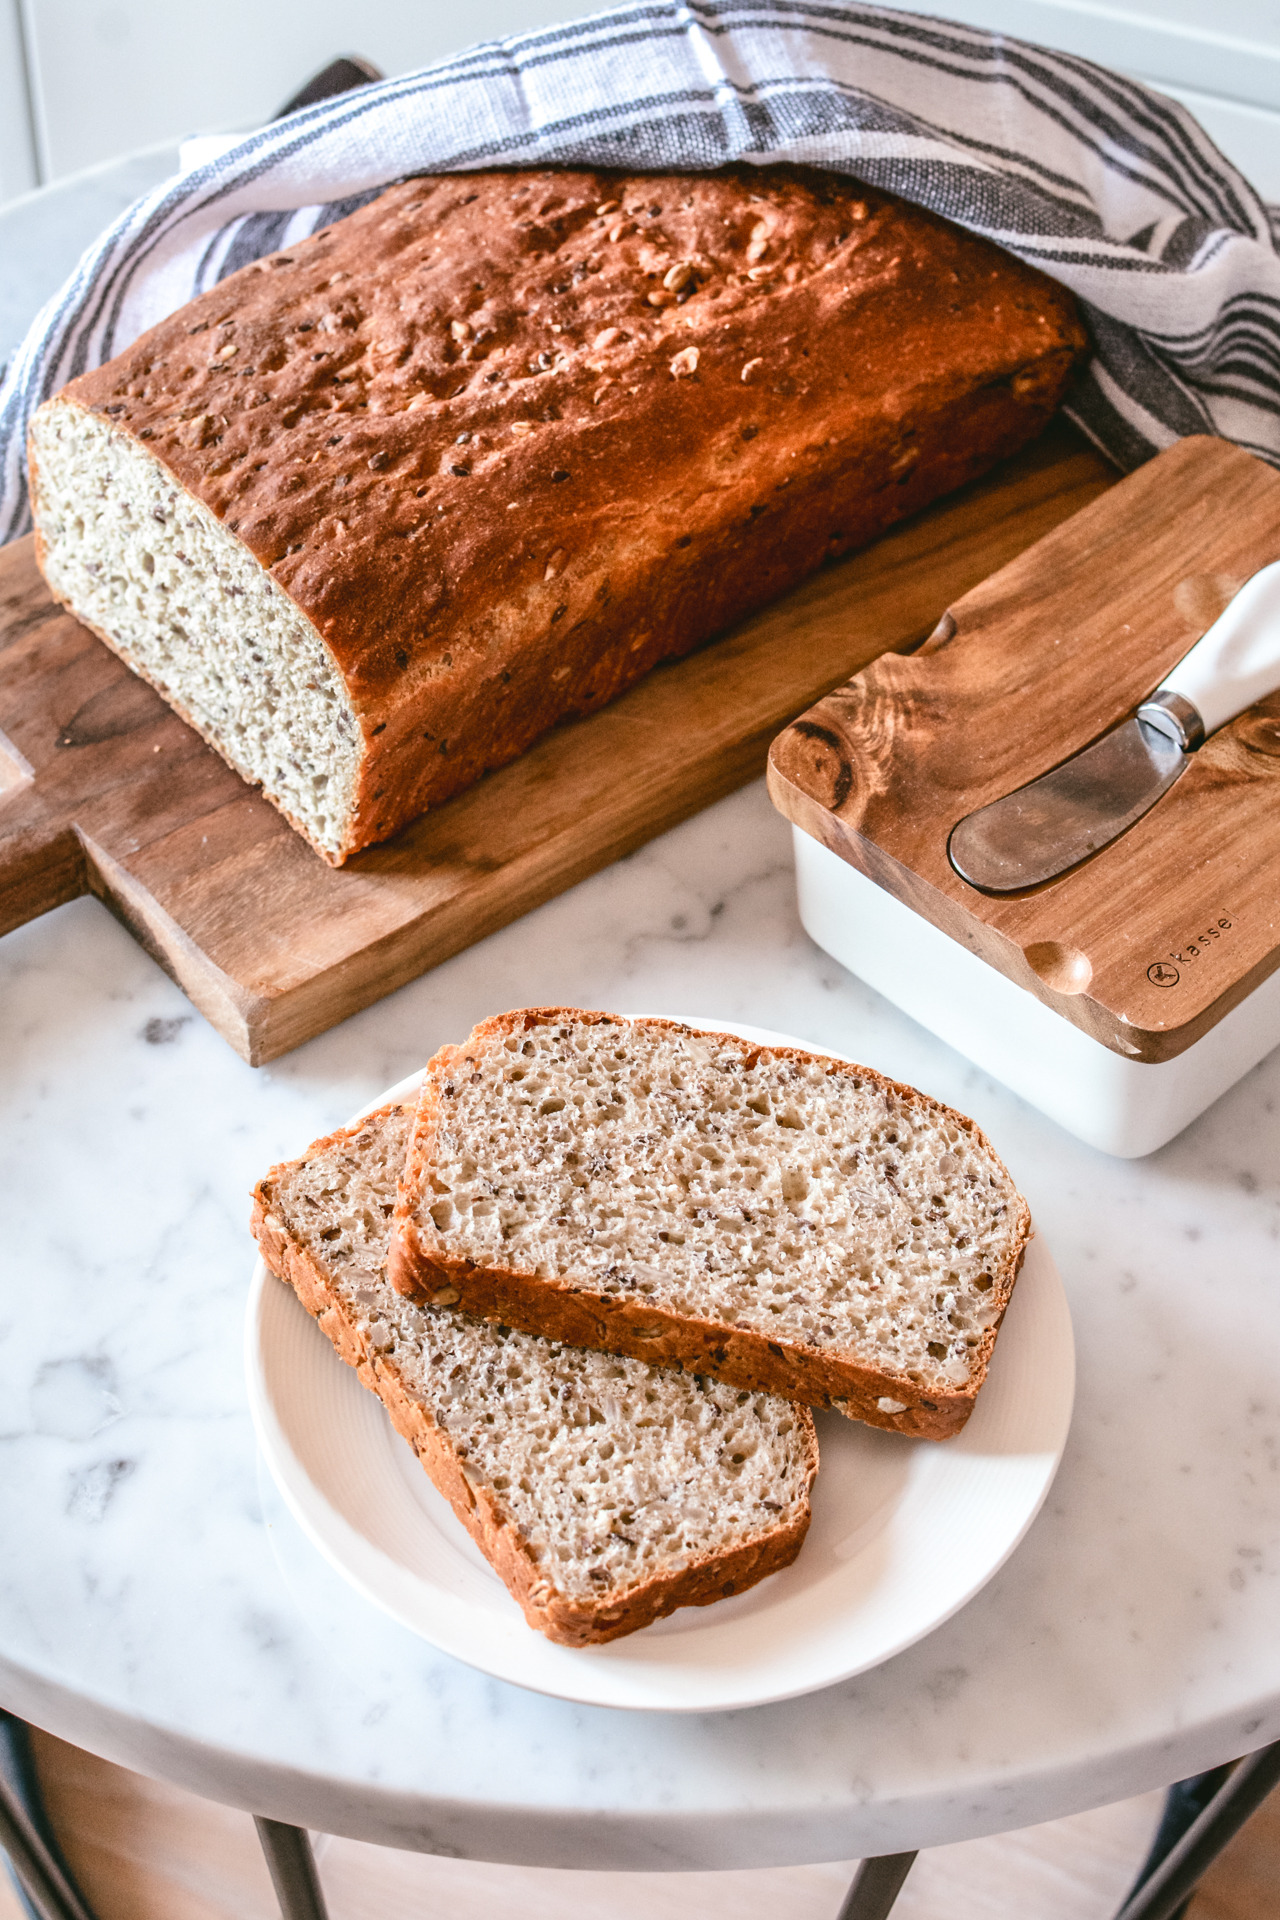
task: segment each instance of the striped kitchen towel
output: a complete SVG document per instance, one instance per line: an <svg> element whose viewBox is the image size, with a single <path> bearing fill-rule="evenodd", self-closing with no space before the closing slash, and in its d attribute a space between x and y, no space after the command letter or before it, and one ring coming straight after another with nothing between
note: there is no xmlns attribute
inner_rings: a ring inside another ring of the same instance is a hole
<svg viewBox="0 0 1280 1920"><path fill-rule="evenodd" d="M663 169L794 160L847 174L916 202L985 237L1062 281L1082 300L1095 351L1068 409L1094 441L1125 470L1187 433L1219 434L1280 465L1280 270L1266 205L1185 110L1150 89L1077 58L943 20L879 7L778 0L645 0L568 24L474 47L442 64L301 110L154 190L115 222L35 322L0 391L0 540L29 526L23 439L31 410L70 378L123 350L149 325L248 261L287 245L358 206L389 182L418 172L552 163Z"/></svg>

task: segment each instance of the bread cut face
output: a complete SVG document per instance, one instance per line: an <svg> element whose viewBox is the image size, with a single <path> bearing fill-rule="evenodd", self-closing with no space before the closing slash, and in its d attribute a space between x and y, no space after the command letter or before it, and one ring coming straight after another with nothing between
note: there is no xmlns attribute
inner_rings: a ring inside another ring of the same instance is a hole
<svg viewBox="0 0 1280 1920"><path fill-rule="evenodd" d="M254 1231L268 1265L294 1288L339 1353L381 1399L431 1477L520 1603L530 1624L565 1645L614 1640L686 1604L705 1604L753 1585L795 1558L809 1523L809 1490L817 1468L816 1439L809 1411L776 1396L749 1392L631 1359L568 1348L451 1310L416 1305L397 1293L386 1279L386 1254L392 1204L412 1122L413 1107L391 1106L315 1144L300 1160L274 1168L255 1190Z"/></svg>
<svg viewBox="0 0 1280 1920"><path fill-rule="evenodd" d="M707 1370L738 1386L771 1389L903 1432L943 1438L964 1424L981 1383L1030 1233L1029 1213L1002 1164L971 1120L870 1070L797 1050L768 1048L665 1021L536 1008L485 1021L462 1048L444 1050L429 1067L397 1207L390 1268L395 1286L562 1339Z"/></svg>
<svg viewBox="0 0 1280 1920"><path fill-rule="evenodd" d="M39 558L52 592L149 682L249 781L261 784L268 798L330 859L339 859L348 840L362 736L335 663L314 625L246 548L137 441L116 431L109 420L67 399L38 410L31 428Z"/></svg>

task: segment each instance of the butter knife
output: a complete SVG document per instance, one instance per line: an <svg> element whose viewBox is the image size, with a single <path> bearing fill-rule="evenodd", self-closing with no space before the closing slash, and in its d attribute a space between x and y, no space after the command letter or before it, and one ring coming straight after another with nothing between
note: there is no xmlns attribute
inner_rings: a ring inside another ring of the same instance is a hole
<svg viewBox="0 0 1280 1920"><path fill-rule="evenodd" d="M1058 767L961 819L949 836L948 853L953 869L973 887L987 894L1015 893L1053 879L1113 842L1148 811L1181 776L1206 738L1255 702L1280 687L1280 561L1252 575L1213 624L1132 717Z"/></svg>

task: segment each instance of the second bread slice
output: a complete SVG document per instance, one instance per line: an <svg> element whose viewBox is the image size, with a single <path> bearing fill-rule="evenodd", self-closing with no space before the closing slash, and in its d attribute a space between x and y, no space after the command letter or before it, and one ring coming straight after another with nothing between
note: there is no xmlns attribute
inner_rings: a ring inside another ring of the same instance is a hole
<svg viewBox="0 0 1280 1920"><path fill-rule="evenodd" d="M580 1646L616 1639L682 1606L706 1604L750 1587L795 1559L810 1521L809 1491L819 1462L812 1418L805 1408L631 1360L566 1348L446 1309L418 1308L391 1290L385 1270L389 1217L413 1110L389 1106L313 1145L301 1159L275 1167L256 1187L252 1227L267 1265L293 1288L340 1355L384 1402L393 1422L522 1608L529 1623L560 1644Z"/></svg>
<svg viewBox="0 0 1280 1920"><path fill-rule="evenodd" d="M484 1021L461 1048L444 1048L429 1067L397 1204L389 1261L391 1281L403 1293L485 1315L565 1342L684 1366L751 1390L772 1391L917 1436L943 1438L959 1430L973 1408L1030 1234L1029 1209L974 1122L870 1070L791 1048L771 1048L662 1021L543 1007Z"/></svg>

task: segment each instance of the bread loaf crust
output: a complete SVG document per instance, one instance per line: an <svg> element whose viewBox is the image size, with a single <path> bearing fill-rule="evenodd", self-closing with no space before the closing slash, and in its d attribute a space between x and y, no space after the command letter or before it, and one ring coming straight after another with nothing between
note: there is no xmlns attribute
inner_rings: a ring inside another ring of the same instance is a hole
<svg viewBox="0 0 1280 1920"><path fill-rule="evenodd" d="M440 176L405 182L329 230L226 279L46 405L106 415L247 548L312 625L343 683L363 744L354 806L336 864L512 758L559 719L596 710L663 659L679 655L1025 443L1047 422L1086 343L1069 294L1008 255L872 188L792 168L737 168L692 176L543 171Z"/></svg>
<svg viewBox="0 0 1280 1920"><path fill-rule="evenodd" d="M275 1182L286 1166L272 1169L254 1188L251 1229L267 1267L294 1291L344 1362L354 1368L363 1385L382 1400L398 1433L411 1445L428 1476L519 1604L529 1625L560 1645L579 1647L605 1643L636 1631L682 1606L706 1605L746 1589L791 1563L799 1552L811 1518L807 1499L799 1514L722 1553L706 1555L676 1572L594 1598L578 1599L555 1588L529 1550L528 1544L483 1481L470 1481L446 1430L438 1424L429 1405L408 1390L395 1364L372 1349L314 1258L290 1233L276 1209ZM817 1437L808 1410L797 1406L810 1487L818 1471ZM378 1115L315 1142L308 1155L339 1147Z"/></svg>
<svg viewBox="0 0 1280 1920"><path fill-rule="evenodd" d="M830 1408L877 1427L929 1439L947 1439L961 1430L974 1407L1032 1231L1029 1208L1018 1194L1006 1258L993 1266L992 1321L970 1355L970 1380L960 1392L925 1391L910 1378L789 1338L772 1339L749 1328L684 1314L599 1290L586 1275L539 1276L516 1268L477 1264L442 1252L427 1240L414 1214L427 1191L447 1079L506 1035L554 1023L608 1024L693 1034L703 1031L664 1018L625 1020L607 1013L556 1007L512 1011L480 1023L463 1045L443 1048L428 1065L396 1206L388 1259L388 1277L399 1292L424 1301L456 1301L462 1310L564 1343L614 1352L711 1375L739 1388L777 1393L812 1406ZM835 1074L848 1072L921 1110L943 1113L970 1134L1001 1172L1005 1171L975 1122L868 1068L818 1057ZM764 1058L810 1062L816 1057L797 1049L765 1047L717 1032L715 1041L738 1051L748 1065ZM887 1398L901 1409L887 1413L878 1403Z"/></svg>

